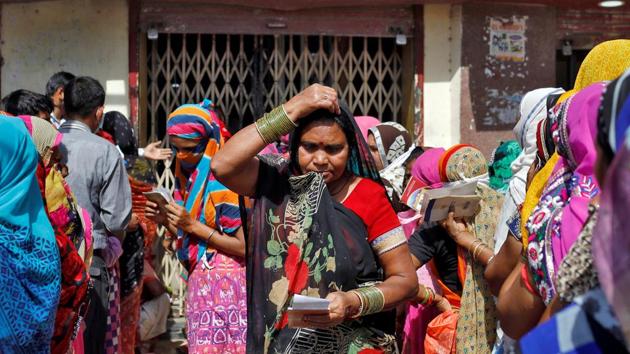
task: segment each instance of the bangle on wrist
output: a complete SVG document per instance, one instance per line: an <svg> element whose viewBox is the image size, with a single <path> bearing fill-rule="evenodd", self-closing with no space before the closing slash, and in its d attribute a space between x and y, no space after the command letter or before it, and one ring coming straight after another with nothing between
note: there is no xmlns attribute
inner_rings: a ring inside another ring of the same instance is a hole
<svg viewBox="0 0 630 354"><path fill-rule="evenodd" d="M358 309L356 313L350 316L351 319L355 319L360 317L364 309L364 304L363 299L357 291L352 290L348 292L351 293L357 296L359 300L360 304Z"/></svg>
<svg viewBox="0 0 630 354"><path fill-rule="evenodd" d="M482 241L478 239L477 239L471 244L472 250L469 251L473 259L475 259L475 253L482 244Z"/></svg>
<svg viewBox="0 0 630 354"><path fill-rule="evenodd" d="M429 292L427 288L428 287L423 287L424 293L424 294L420 303L420 304L424 305L427 304L427 303L429 299Z"/></svg>
<svg viewBox="0 0 630 354"><path fill-rule="evenodd" d="M435 301L435 293L432 288L427 288L430 294L429 296L428 305L434 305Z"/></svg>
<svg viewBox="0 0 630 354"><path fill-rule="evenodd" d="M478 257L481 253L482 250L483 252L483 247L487 247L483 242L479 244L473 253L473 258L476 262Z"/></svg>
<svg viewBox="0 0 630 354"><path fill-rule="evenodd" d="M364 316L375 313L381 312L384 306L384 295L380 289L374 286L370 286L368 287L358 288L350 291L358 295L361 303L360 312L357 314L351 317L356 318L360 316Z"/></svg>
<svg viewBox="0 0 630 354"><path fill-rule="evenodd" d="M217 230L213 228L211 232L208 236L206 240L207 243L214 235L217 231Z"/></svg>
<svg viewBox="0 0 630 354"><path fill-rule="evenodd" d="M290 120L282 104L272 110L271 112L264 114L262 118L258 119L255 123L255 126L261 138L266 145L270 144L277 140L282 136L289 133L297 127L297 126L294 122Z"/></svg>

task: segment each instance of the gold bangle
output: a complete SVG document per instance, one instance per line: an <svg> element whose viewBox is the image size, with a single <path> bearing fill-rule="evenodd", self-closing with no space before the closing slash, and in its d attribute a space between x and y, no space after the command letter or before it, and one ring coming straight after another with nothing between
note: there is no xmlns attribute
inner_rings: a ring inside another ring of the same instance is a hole
<svg viewBox="0 0 630 354"><path fill-rule="evenodd" d="M470 255L472 256L476 248L481 242L481 240L477 239L475 239L471 244L469 250Z"/></svg>
<svg viewBox="0 0 630 354"><path fill-rule="evenodd" d="M265 143L268 144L272 143L277 140L282 136L294 130L297 126L294 122L290 120L282 104L271 111L271 112L265 114L259 119L255 123L256 128L260 136Z"/></svg>
<svg viewBox="0 0 630 354"><path fill-rule="evenodd" d="M475 253L481 245L483 243L479 240L477 241L479 241L473 249L471 253L471 255L474 261L476 259L475 254Z"/></svg>
<svg viewBox="0 0 630 354"><path fill-rule="evenodd" d="M357 293L363 298L364 302L364 307L361 312L359 316L363 316L375 313L381 312L384 306L384 295L380 289L374 286L360 288L353 290Z"/></svg>
<svg viewBox="0 0 630 354"><path fill-rule="evenodd" d="M361 316L364 309L364 300L362 294L354 290L352 290L348 292L354 294L359 298L360 304L359 308L356 314L355 314L349 317L352 319L355 319L360 317Z"/></svg>
<svg viewBox="0 0 630 354"><path fill-rule="evenodd" d="M477 260L477 258L480 253L479 254L476 252L481 251L482 251L482 247L486 247L486 246L482 241L477 247L473 253L473 259L476 260Z"/></svg>

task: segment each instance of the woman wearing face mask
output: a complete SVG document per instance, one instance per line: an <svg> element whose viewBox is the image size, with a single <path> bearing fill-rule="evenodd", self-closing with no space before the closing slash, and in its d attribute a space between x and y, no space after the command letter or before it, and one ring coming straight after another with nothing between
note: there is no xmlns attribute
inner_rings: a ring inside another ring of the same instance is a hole
<svg viewBox="0 0 630 354"><path fill-rule="evenodd" d="M176 182L174 196L175 201L160 209L155 203L147 202L146 215L166 227L170 234L177 237L177 256L189 273L186 306L188 345L191 352L244 352L246 333L246 300L244 256L245 246L238 205L238 196L215 179L210 169L211 161L223 144L219 126L213 122L213 111L198 105L182 105L170 114L167 123L167 134L176 154Z"/></svg>
<svg viewBox="0 0 630 354"><path fill-rule="evenodd" d="M247 345L250 352L359 352L366 349L393 351L395 346L393 334L394 317L382 312L412 298L417 288L417 280L411 262L404 234L388 199L366 145L352 116L345 107L339 108L336 90L316 84L309 87L253 124L238 132L214 158L213 167L214 174L231 189L254 198L254 204L248 215L248 334ZM304 316L303 320L307 328L296 329L288 326L288 309L295 294L329 299L329 314ZM290 161L255 156L266 144L291 131Z"/></svg>
<svg viewBox="0 0 630 354"><path fill-rule="evenodd" d="M367 142L372 156L375 162L388 194L394 207L395 211L399 212L407 209L399 200L405 186L405 164L415 148L410 135L406 128L399 124L394 122L386 122L373 127L369 128Z"/></svg>

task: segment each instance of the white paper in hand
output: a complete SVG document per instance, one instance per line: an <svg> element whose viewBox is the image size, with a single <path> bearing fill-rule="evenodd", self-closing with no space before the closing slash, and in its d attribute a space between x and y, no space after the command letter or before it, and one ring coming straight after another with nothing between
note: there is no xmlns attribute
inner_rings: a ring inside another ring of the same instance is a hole
<svg viewBox="0 0 630 354"><path fill-rule="evenodd" d="M291 305L287 310L288 316L288 326L291 328L308 328L309 325L303 319L305 315L327 315L329 312L328 308L330 301L326 299L312 297L300 295L294 295Z"/></svg>
<svg viewBox="0 0 630 354"><path fill-rule="evenodd" d="M157 206L163 207L167 204L173 201L171 194L168 190L162 187L156 187L152 191L143 193L147 199L159 205Z"/></svg>

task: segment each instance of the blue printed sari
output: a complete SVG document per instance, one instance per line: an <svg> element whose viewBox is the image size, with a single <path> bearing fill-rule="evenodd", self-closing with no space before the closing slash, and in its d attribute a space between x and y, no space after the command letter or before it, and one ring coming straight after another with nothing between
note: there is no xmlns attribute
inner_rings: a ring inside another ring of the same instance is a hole
<svg viewBox="0 0 630 354"><path fill-rule="evenodd" d="M35 173L38 161L38 153L22 121L15 118L0 116L0 130L3 134L0 144L0 299L0 353L48 353L50 350L55 314L60 292L60 261L53 230L45 211Z"/></svg>

